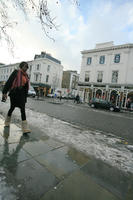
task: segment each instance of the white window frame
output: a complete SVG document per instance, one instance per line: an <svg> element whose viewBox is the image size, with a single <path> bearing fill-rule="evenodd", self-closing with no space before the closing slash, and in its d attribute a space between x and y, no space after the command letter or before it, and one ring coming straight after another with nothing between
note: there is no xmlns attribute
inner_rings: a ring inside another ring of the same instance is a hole
<svg viewBox="0 0 133 200"><path fill-rule="evenodd" d="M49 75L46 75L46 83L48 83L49 79Z"/></svg>
<svg viewBox="0 0 133 200"><path fill-rule="evenodd" d="M114 63L120 63L120 54L115 54L114 57Z"/></svg>
<svg viewBox="0 0 133 200"><path fill-rule="evenodd" d="M98 71L97 74L97 82L103 82L103 71Z"/></svg>
<svg viewBox="0 0 133 200"><path fill-rule="evenodd" d="M105 55L101 55L103 56L100 56L99 60L99 64L104 64L105 62Z"/></svg>
<svg viewBox="0 0 133 200"><path fill-rule="evenodd" d="M47 67L47 72L49 72L51 67L49 64Z"/></svg>
<svg viewBox="0 0 133 200"><path fill-rule="evenodd" d="M119 71L118 70L114 70L113 72L112 70L112 74L111 83L118 83L118 77Z"/></svg>
<svg viewBox="0 0 133 200"><path fill-rule="evenodd" d="M39 75L38 74L34 74L34 78L35 82L38 82L39 78Z"/></svg>
<svg viewBox="0 0 133 200"><path fill-rule="evenodd" d="M39 71L40 69L40 64L37 64L36 66L36 70Z"/></svg>
<svg viewBox="0 0 133 200"><path fill-rule="evenodd" d="M92 61L92 57L88 57L87 60L87 65L91 65Z"/></svg>
<svg viewBox="0 0 133 200"><path fill-rule="evenodd" d="M85 71L85 76L84 81L86 82L90 82L90 71Z"/></svg>

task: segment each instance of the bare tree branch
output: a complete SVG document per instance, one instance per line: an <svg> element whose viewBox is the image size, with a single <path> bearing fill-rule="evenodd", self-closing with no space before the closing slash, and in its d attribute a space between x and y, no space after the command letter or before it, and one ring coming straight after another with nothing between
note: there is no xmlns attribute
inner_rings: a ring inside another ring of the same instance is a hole
<svg viewBox="0 0 133 200"><path fill-rule="evenodd" d="M54 41L54 38L51 37L50 34L52 30L58 30L59 25L56 24L56 17L52 17L51 12L48 6L48 0L0 0L0 40L4 39L12 49L13 45L13 42L11 38L8 33L9 28L12 28L20 22L12 21L10 18L8 14L10 7L11 6L17 10L22 12L26 19L26 21L31 13L38 18L42 27L42 29L45 35L46 36ZM67 0L71 3L77 5L75 6L79 6L79 1L77 0ZM57 3L58 4L61 0L57 0L56 4Z"/></svg>

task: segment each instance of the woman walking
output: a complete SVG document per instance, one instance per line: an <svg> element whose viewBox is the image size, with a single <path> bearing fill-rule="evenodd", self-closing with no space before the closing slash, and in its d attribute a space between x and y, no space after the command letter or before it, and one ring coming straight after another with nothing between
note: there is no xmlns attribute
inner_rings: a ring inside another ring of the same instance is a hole
<svg viewBox="0 0 133 200"><path fill-rule="evenodd" d="M7 81L4 87L2 92L3 94L2 98L6 100L7 98L7 94L9 91L10 103L10 108L7 114L5 121L5 126L10 126L11 117L13 110L14 112L15 107L19 107L21 112L22 125L22 129L23 133L27 133L31 132L28 126L26 118L25 108L25 104L27 101L27 97L29 86L29 80L28 76L26 72L28 68L28 63L26 62L21 62L19 66L19 70L14 70Z"/></svg>

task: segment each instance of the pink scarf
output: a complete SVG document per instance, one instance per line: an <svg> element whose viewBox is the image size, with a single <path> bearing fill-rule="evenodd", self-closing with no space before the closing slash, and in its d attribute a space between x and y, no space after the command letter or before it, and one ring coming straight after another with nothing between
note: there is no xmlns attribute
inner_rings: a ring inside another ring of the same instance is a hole
<svg viewBox="0 0 133 200"><path fill-rule="evenodd" d="M24 86L27 82L28 84L28 90L29 88L29 80L28 76L26 72L24 72L20 69L19 71L18 69L17 75L12 84L11 90L12 89L14 89L15 88Z"/></svg>

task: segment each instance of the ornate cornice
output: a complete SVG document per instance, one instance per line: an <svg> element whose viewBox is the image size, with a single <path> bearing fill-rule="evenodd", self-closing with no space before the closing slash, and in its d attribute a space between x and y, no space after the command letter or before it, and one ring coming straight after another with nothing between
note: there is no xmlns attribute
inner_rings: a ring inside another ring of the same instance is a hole
<svg viewBox="0 0 133 200"><path fill-rule="evenodd" d="M111 87L118 87L118 88L122 86L126 87L127 88L133 88L133 84L118 84L108 83L104 83L90 82L78 82L78 86L91 86L91 85L95 86L93 85L97 86L101 86L102 87L108 85L109 87L113 86Z"/></svg>
<svg viewBox="0 0 133 200"><path fill-rule="evenodd" d="M130 49L128 48L133 48L133 44L132 43L128 43L130 44L118 45L109 47L101 48L97 48L89 50L84 50L80 52L83 54L91 53L98 52L107 51L121 49L128 49L126 48Z"/></svg>

